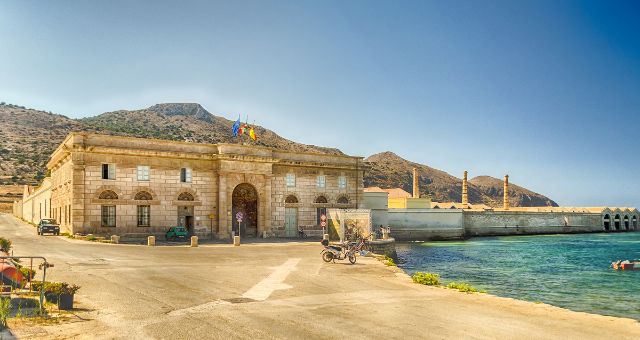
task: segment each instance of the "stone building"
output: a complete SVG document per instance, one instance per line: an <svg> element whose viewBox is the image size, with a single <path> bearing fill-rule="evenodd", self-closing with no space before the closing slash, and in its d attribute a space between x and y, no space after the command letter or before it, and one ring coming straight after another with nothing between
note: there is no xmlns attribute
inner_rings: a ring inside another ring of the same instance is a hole
<svg viewBox="0 0 640 340"><path fill-rule="evenodd" d="M361 157L283 151L265 147L233 144L204 144L81 133L71 133L53 153L47 166L52 175L44 181L48 187L35 189L48 193L47 215L59 221L63 232L140 237L154 234L161 236L170 226L185 225L191 233L203 237L228 238L232 231L247 236L296 236L300 225L309 234L320 233L319 216L329 208L358 208L362 199L364 166ZM19 209L23 219L36 223L32 216L24 216L24 204L32 199L26 194Z"/></svg>

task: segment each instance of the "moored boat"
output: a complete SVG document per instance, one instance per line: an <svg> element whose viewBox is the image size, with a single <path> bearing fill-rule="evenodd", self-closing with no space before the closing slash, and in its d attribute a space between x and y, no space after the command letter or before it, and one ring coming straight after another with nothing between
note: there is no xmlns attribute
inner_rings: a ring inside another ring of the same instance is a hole
<svg viewBox="0 0 640 340"><path fill-rule="evenodd" d="M617 260L619 261L612 262L611 267L615 270L640 270L640 260Z"/></svg>

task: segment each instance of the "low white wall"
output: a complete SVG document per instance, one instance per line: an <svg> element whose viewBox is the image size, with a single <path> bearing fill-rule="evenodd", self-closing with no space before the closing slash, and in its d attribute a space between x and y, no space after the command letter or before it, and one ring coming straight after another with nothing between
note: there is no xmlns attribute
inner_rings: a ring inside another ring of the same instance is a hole
<svg viewBox="0 0 640 340"><path fill-rule="evenodd" d="M385 226L389 225L388 214L388 193L384 192L364 192L363 199L362 208L371 210L371 223L373 228L375 229L381 225Z"/></svg>
<svg viewBox="0 0 640 340"><path fill-rule="evenodd" d="M391 235L398 240L427 240L450 239L458 239L464 237L463 218L462 210L454 209L388 209L388 219L391 230Z"/></svg>
<svg viewBox="0 0 640 340"><path fill-rule="evenodd" d="M544 212L521 212L499 211L485 211L481 212L472 211L468 212L464 212L464 225L467 236L515 235L520 234L576 233L604 231L601 220L601 215L592 213Z"/></svg>

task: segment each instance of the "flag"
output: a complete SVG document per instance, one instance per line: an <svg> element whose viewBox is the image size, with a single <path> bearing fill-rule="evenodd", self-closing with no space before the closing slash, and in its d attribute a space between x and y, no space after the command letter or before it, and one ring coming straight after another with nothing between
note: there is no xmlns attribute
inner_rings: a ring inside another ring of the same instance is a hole
<svg viewBox="0 0 640 340"><path fill-rule="evenodd" d="M249 135L251 139L255 141L257 137L252 126L249 131Z"/></svg>
<svg viewBox="0 0 640 340"><path fill-rule="evenodd" d="M238 119L233 125L232 128L233 135L234 137L238 136L238 134L240 127L240 115ZM242 134L241 132L240 134Z"/></svg>
<svg viewBox="0 0 640 340"><path fill-rule="evenodd" d="M239 129L239 135L243 135L244 134L247 127L246 124L242 124Z"/></svg>

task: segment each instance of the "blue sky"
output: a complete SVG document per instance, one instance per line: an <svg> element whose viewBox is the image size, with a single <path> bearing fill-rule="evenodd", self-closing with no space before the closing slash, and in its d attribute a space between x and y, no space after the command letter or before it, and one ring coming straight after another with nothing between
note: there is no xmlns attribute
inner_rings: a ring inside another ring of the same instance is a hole
<svg viewBox="0 0 640 340"><path fill-rule="evenodd" d="M640 206L638 141L640 136L640 4L636 1L241 1L216 2L212 1L5 1L0 2L0 100L80 118L118 109L137 109L161 102L199 102L211 112L232 119L241 114L293 141L337 147L350 154L367 155L388 150L460 177L465 168L473 176L510 174L511 181L551 197L563 205L603 205Z"/></svg>

